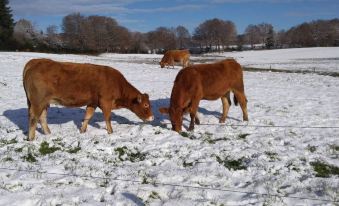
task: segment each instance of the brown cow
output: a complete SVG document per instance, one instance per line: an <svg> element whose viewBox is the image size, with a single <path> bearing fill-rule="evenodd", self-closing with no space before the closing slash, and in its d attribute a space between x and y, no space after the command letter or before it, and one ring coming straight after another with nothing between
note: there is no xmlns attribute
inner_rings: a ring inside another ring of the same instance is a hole
<svg viewBox="0 0 339 206"><path fill-rule="evenodd" d="M189 50L168 50L170 51L166 51L160 63L161 68L164 68L167 64L168 68L170 65L174 67L174 63L177 62L178 62L183 65L181 66L184 68L189 65L189 61L190 55Z"/></svg>
<svg viewBox="0 0 339 206"><path fill-rule="evenodd" d="M169 113L170 118L172 125L172 129L180 133L182 126L182 119L183 113L188 112L190 113L191 120L189 130L194 130L194 121L199 124L199 119L197 119L196 114L201 99L208 100L214 100L221 98L223 106L223 113L220 119L221 123L225 122L230 104L229 93L233 92L235 96L235 103L239 102L243 112L243 120L248 122L247 105L247 100L244 92L243 75L241 66L233 59L228 59L212 64L203 64L193 65L185 68L178 73L175 80L171 95L170 104L169 108L161 108L158 110L162 113Z"/></svg>
<svg viewBox="0 0 339 206"><path fill-rule="evenodd" d="M129 109L137 115L141 119L147 121L153 121L153 116L148 94L143 94L130 84L119 71L107 66L103 66L90 64L59 62L47 59L33 59L28 62L25 67L23 73L23 83L26 94L29 114L29 140L34 140L36 127L39 119L45 134L50 133L47 123L47 109L50 103L54 103L70 107L74 107L87 106L83 124L80 130L81 133L85 132L89 121L93 115L96 107L99 107L103 112L107 130L109 134L113 132L110 120L112 109L125 108Z"/></svg>

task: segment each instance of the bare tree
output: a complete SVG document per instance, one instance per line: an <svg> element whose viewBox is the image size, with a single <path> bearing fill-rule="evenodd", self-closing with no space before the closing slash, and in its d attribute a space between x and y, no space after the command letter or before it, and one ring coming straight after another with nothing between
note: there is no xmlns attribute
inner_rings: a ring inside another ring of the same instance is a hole
<svg viewBox="0 0 339 206"><path fill-rule="evenodd" d="M176 47L176 41L175 30L173 29L168 28L164 27L159 27L154 31L148 32L147 35L147 43L151 49L152 50L156 52L162 52L168 50L177 48Z"/></svg>
<svg viewBox="0 0 339 206"><path fill-rule="evenodd" d="M84 29L85 25L84 26L85 21L85 17L81 15L79 14L81 13L76 13L65 16L63 19L62 25L63 35L63 40L69 49L76 50L85 51L83 50L87 49L85 43L85 33Z"/></svg>
<svg viewBox="0 0 339 206"><path fill-rule="evenodd" d="M284 40L284 44L290 47L302 47L325 46L339 46L339 19L333 19L331 20L321 20L313 21L308 23L306 22L291 28L283 34L280 38Z"/></svg>
<svg viewBox="0 0 339 206"><path fill-rule="evenodd" d="M234 23L230 21L226 21L218 19L214 18L216 19L207 20L198 26L195 30L193 37L195 41L200 43L202 45L211 49L217 49L219 52L221 48L222 48L236 42L236 29Z"/></svg>
<svg viewBox="0 0 339 206"><path fill-rule="evenodd" d="M64 17L63 22L63 35L65 43L72 49L78 49L81 51L113 52L127 52L129 48L130 40L130 32L126 28L119 25L113 18L102 16L90 16L86 17L82 16L78 13Z"/></svg>
<svg viewBox="0 0 339 206"><path fill-rule="evenodd" d="M262 23L261 24L253 25L252 24L248 25L246 29L245 30L246 43L252 46L250 47L253 49L254 49L254 45L257 44L261 44L262 47L271 48L275 47L274 46L275 38L275 34L272 24Z"/></svg>
<svg viewBox="0 0 339 206"><path fill-rule="evenodd" d="M316 46L316 43L313 36L311 27L308 23L304 23L296 27L293 27L286 32L286 38L288 39L288 43L290 47L309 47Z"/></svg>
<svg viewBox="0 0 339 206"><path fill-rule="evenodd" d="M252 50L254 48L254 44L259 44L260 40L260 35L259 28L255 25L250 24L250 26L249 24L245 30L245 33L246 43L251 45Z"/></svg>
<svg viewBox="0 0 339 206"><path fill-rule="evenodd" d="M133 32L129 35L131 35L131 38L129 52L136 53L146 53L151 49L147 46L146 41L146 35L143 34L139 32Z"/></svg>
<svg viewBox="0 0 339 206"><path fill-rule="evenodd" d="M46 35L45 39L47 44L50 48L55 49L59 47L61 47L62 43L60 36L57 31L57 26L53 25L51 25L46 28Z"/></svg>
<svg viewBox="0 0 339 206"><path fill-rule="evenodd" d="M191 36L188 30L183 26L177 26L175 30L175 32L177 43L177 47L181 48L179 49L187 48L189 47L191 40Z"/></svg>

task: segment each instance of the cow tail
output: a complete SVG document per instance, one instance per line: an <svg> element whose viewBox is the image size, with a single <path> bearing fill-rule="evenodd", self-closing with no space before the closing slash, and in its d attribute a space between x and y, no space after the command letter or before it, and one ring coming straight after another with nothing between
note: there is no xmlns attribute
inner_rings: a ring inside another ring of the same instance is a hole
<svg viewBox="0 0 339 206"><path fill-rule="evenodd" d="M26 96L28 108L30 108L31 104L31 103L28 97L29 96L27 92L27 88L25 87L27 87L25 83L26 77L26 73L27 71L30 67L28 63L27 63L24 69L23 74L23 85Z"/></svg>

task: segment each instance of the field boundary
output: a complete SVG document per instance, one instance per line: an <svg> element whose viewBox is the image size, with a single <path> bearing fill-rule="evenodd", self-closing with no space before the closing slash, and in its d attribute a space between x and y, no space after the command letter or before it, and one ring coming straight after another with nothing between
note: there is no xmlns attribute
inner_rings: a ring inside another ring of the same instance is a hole
<svg viewBox="0 0 339 206"><path fill-rule="evenodd" d="M243 70L245 71L254 72L267 72L284 73L288 73L305 74L315 74L325 76L339 77L339 72L330 72L310 70L296 70L280 69L276 69L268 68L270 69L261 68L251 67L243 66Z"/></svg>

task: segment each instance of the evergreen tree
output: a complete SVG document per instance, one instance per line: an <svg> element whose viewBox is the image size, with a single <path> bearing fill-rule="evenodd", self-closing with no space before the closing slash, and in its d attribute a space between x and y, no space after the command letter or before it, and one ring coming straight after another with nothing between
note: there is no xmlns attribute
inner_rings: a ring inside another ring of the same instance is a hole
<svg viewBox="0 0 339 206"><path fill-rule="evenodd" d="M0 50L9 49L11 45L12 39L13 30L14 24L12 16L10 7L8 5L8 0L0 0Z"/></svg>
<svg viewBox="0 0 339 206"><path fill-rule="evenodd" d="M271 49L274 48L274 32L273 27L270 27L268 33L267 32L267 37L265 43L265 45L267 49Z"/></svg>

